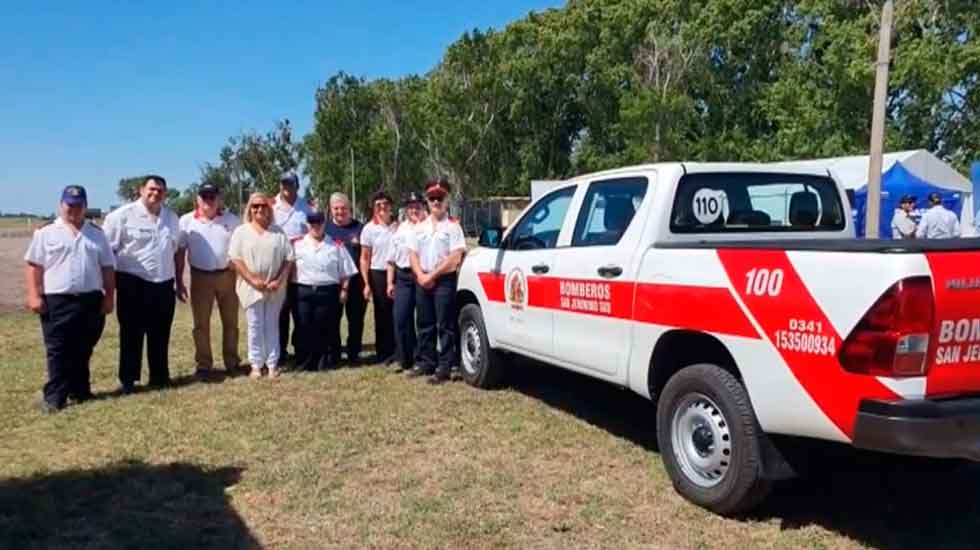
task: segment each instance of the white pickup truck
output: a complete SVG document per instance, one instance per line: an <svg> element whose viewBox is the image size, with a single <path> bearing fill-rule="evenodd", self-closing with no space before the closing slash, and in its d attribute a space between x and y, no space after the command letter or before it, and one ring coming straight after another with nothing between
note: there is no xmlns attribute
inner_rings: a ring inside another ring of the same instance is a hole
<svg viewBox="0 0 980 550"><path fill-rule="evenodd" d="M487 387L500 383L512 352L625 387L656 402L656 428L663 461L676 489L687 499L723 515L743 512L765 498L772 481L794 473L769 436L779 434L848 443L854 447L907 455L980 460L980 240L916 241L856 241L848 201L837 182L826 172L789 172L766 165L671 163L617 169L570 179L533 203L509 230L487 229L460 269L458 296L462 375L473 386Z"/></svg>

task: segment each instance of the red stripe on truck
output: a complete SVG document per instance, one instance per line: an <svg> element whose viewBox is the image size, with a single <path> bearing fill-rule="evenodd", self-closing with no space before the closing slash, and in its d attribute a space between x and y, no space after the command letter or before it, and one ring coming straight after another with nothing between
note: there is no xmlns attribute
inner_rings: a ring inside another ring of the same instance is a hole
<svg viewBox="0 0 980 550"><path fill-rule="evenodd" d="M933 276L933 290L935 298L935 316L936 323L933 333L936 343L931 349L935 351L929 361L931 366L927 376L926 395L937 396L980 391L980 287L980 254L973 252L944 252L925 254Z"/></svg>
<svg viewBox="0 0 980 550"><path fill-rule="evenodd" d="M580 314L632 320L645 323L758 339L759 335L727 288L630 282L533 276L526 278L526 306ZM488 299L493 302L508 302L505 289L507 278L504 274L480 273L479 278Z"/></svg>
<svg viewBox="0 0 980 550"><path fill-rule="evenodd" d="M853 430L860 400L867 398L897 398L896 394L872 376L849 373L842 368L837 357L842 342L840 336L806 287L784 251L768 250L729 250L716 251L733 286L748 310L805 390L828 418L848 437L853 437Z"/></svg>

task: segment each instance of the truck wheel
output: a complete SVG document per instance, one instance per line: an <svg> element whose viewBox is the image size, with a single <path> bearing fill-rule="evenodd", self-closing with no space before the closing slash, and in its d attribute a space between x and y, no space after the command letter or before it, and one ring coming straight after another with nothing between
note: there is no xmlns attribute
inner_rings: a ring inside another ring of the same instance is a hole
<svg viewBox="0 0 980 550"><path fill-rule="evenodd" d="M772 483L762 478L761 431L744 387L732 374L715 365L699 364L684 368L670 378L659 399L657 411L657 436L663 462L675 488L680 494L692 502L722 515L734 515L747 511L766 498Z"/></svg>
<svg viewBox="0 0 980 550"><path fill-rule="evenodd" d="M481 310L477 304L467 304L460 310L459 319L461 373L464 380L471 385L481 388L490 388L498 386L502 381L504 373L504 368L500 353L490 348L485 325Z"/></svg>

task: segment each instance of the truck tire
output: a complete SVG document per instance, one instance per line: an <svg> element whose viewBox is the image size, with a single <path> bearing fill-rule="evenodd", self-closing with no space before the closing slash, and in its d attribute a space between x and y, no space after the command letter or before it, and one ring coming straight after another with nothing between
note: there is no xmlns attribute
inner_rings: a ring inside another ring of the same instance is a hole
<svg viewBox="0 0 980 550"><path fill-rule="evenodd" d="M461 366L460 371L463 379L472 386L486 389L499 386L504 376L504 367L500 352L490 348L488 337L481 309L477 304L467 304L461 309L458 320L460 339L460 352Z"/></svg>
<svg viewBox="0 0 980 550"><path fill-rule="evenodd" d="M746 512L763 500L771 490L771 482L762 478L763 467L761 438L765 437L759 426L746 391L738 379L726 370L712 364L698 364L683 368L670 378L660 396L657 409L657 436L663 462L675 489L688 500L721 515L729 516Z"/></svg>

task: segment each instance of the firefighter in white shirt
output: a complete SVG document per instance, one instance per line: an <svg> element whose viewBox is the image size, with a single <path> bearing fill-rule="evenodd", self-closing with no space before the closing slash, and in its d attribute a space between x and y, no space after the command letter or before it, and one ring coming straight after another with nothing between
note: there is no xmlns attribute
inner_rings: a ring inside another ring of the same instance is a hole
<svg viewBox="0 0 980 550"><path fill-rule="evenodd" d="M417 362L413 371L415 375L432 374L430 384L441 384L449 379L457 361L456 303L457 271L465 250L465 239L461 226L448 216L449 184L445 179L428 181L425 191L430 213L429 217L420 224L418 237L411 244L411 264L417 280L418 334L418 347ZM438 353L436 342L437 336L439 340Z"/></svg>
<svg viewBox="0 0 980 550"><path fill-rule="evenodd" d="M917 238L937 239L948 238L955 238L960 236L960 229L957 217L954 213L943 206L940 194L935 192L928 195L930 207L923 215L919 223L916 233Z"/></svg>
<svg viewBox="0 0 980 550"><path fill-rule="evenodd" d="M133 393L140 378L144 338L146 342L149 371L149 388L161 388L170 385L168 354L170 334L177 297L186 302L187 292L182 280L175 278L180 229L178 216L164 204L167 190L166 180L157 174L146 177L140 189L140 198L111 212L105 219L104 230L117 259L117 317L120 327L119 377L123 394Z"/></svg>
<svg viewBox="0 0 980 550"><path fill-rule="evenodd" d="M313 211L303 198L299 196L299 179L294 173L288 173L281 176L280 181L280 192L275 198L273 209L273 221L285 234L290 241L295 244L308 232L307 216ZM287 351L288 342L292 342L295 352L296 342L295 333L292 339L289 332L291 315L295 326L296 322L295 306L296 302L296 289L291 279L286 291L286 297L281 310L279 320L279 340L281 356L279 361L284 362L289 360L290 356Z"/></svg>
<svg viewBox="0 0 980 550"><path fill-rule="evenodd" d="M416 238L419 225L426 215L423 198L413 191L402 200L406 218L400 223L391 240L387 270L387 294L393 301L393 316L397 358L399 371L413 372L417 351L416 316L416 282L410 259L411 244Z"/></svg>
<svg viewBox="0 0 980 550"><path fill-rule="evenodd" d="M896 209L891 222L892 234L892 239L914 239L917 226L910 213L915 209L916 198L911 195L904 195L900 201L900 208Z"/></svg>
<svg viewBox="0 0 980 550"><path fill-rule="evenodd" d="M25 270L28 308L39 315L47 354L48 380L43 389L42 412L56 412L65 407L69 398L79 403L92 398L89 363L94 348L101 336L107 315L113 308L115 281L114 273L115 259L107 239L101 230L85 220L87 201L85 188L72 185L64 189L59 209L59 217L51 224L37 230L25 255Z"/></svg>
<svg viewBox="0 0 980 550"><path fill-rule="evenodd" d="M358 275L357 267L345 246L341 243L325 238L325 215L319 212L308 215L309 233L295 244L297 311L296 331L297 367L307 371L327 370L338 366L340 353L339 322L339 311L342 303L346 301L350 278Z"/></svg>
<svg viewBox="0 0 980 550"><path fill-rule="evenodd" d="M180 218L180 251L178 256L177 277L183 280L184 264L190 263L190 301L193 319L193 335L197 375L204 379L210 375L213 364L210 336L211 314L216 301L222 327L222 357L225 370L231 374L241 363L238 347L239 332L238 323L239 302L235 290L236 274L228 259L228 251L232 233L240 224L240 219L234 213L223 211L220 190L215 184L206 183L199 186L196 208Z"/></svg>
<svg viewBox="0 0 980 550"><path fill-rule="evenodd" d="M396 360L396 348L393 323L393 303L387 292L387 265L393 236L398 225L392 214L392 197L383 191L379 191L371 197L373 219L362 228L360 240L361 245L360 274L364 283L363 295L366 301L373 301L374 326L377 360L388 366Z"/></svg>

